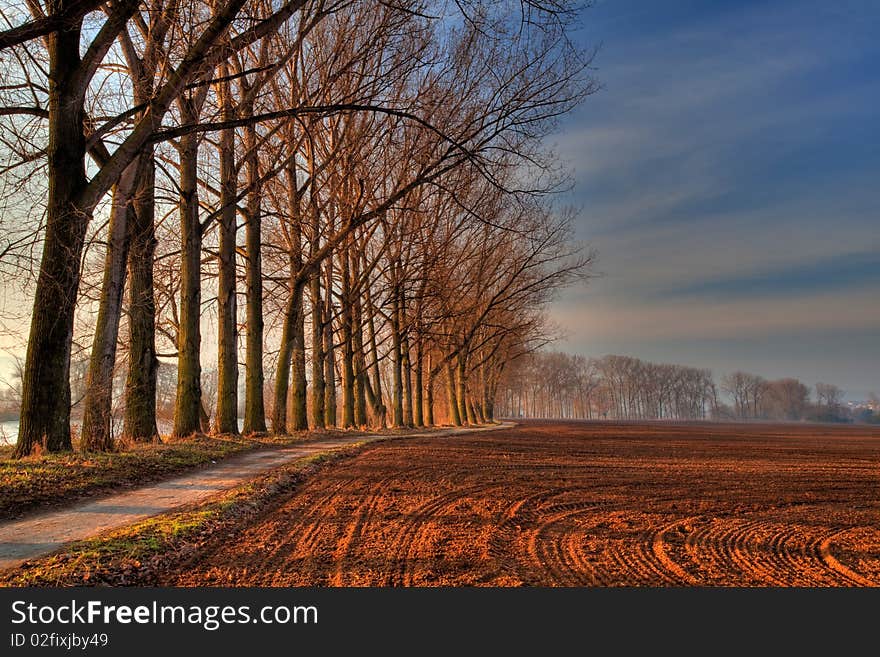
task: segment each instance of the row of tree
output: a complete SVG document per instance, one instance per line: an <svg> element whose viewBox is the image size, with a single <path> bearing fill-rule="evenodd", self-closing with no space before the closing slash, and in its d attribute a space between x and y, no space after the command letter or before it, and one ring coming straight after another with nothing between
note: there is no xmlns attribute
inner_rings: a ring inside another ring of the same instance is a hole
<svg viewBox="0 0 880 657"><path fill-rule="evenodd" d="M501 385L499 397L499 411L506 416L519 417L587 419L602 418L629 419L702 419L710 416L713 407L714 389L710 371L674 365L659 365L631 357L611 355L597 359L557 352L536 352L519 359L506 373Z"/></svg>
<svg viewBox="0 0 880 657"><path fill-rule="evenodd" d="M0 268L34 298L22 380L19 457L41 442L48 451L71 449L71 418L80 420L83 447L97 450L114 448L113 410L121 398L124 436L138 441L156 437L159 362L174 363L174 435L210 429L223 433L285 432L304 428L432 424L437 409L455 424L491 418L498 379L509 361L544 339L541 305L560 287L584 275L591 257L570 241L570 215L556 212L543 199L566 179L541 144L557 119L595 89L587 73L590 57L572 47L567 28L576 16L565 3L329 0L38 0L1 4L7 30L0 33L3 233ZM71 360L89 360L84 395L73 399ZM213 409L205 403L203 363L217 373ZM241 367L244 371L243 404L239 403Z"/></svg>
<svg viewBox="0 0 880 657"><path fill-rule="evenodd" d="M817 382L813 401L810 388L798 380L790 378L769 381L759 376L742 372L722 376L719 387L710 370L667 364L658 364L631 357L611 355L596 359L556 352L540 351L523 356L505 371L498 390L499 415L510 417L593 419L774 420L867 421L861 417L855 417L842 402L843 394L837 386Z"/></svg>
<svg viewBox="0 0 880 657"><path fill-rule="evenodd" d="M721 388L728 396L732 405L725 409L725 414L737 419L755 419L768 418L786 420L799 420L808 419L832 422L848 421L850 417L843 403L843 391L835 385L822 382L815 384L815 400L811 400L811 389L805 384L795 378L786 378L769 381L758 375L738 371L721 377Z"/></svg>

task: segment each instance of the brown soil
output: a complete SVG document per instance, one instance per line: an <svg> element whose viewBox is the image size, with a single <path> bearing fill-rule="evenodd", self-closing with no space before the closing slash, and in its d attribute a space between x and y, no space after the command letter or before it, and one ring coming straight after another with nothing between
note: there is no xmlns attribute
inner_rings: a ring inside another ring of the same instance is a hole
<svg viewBox="0 0 880 657"><path fill-rule="evenodd" d="M397 441L368 448L360 455L322 471L250 527L234 536L225 536L163 579L164 585L287 586L470 586L589 586L821 586L880 585L880 433L871 428L797 425L634 424L541 422L489 433Z"/></svg>

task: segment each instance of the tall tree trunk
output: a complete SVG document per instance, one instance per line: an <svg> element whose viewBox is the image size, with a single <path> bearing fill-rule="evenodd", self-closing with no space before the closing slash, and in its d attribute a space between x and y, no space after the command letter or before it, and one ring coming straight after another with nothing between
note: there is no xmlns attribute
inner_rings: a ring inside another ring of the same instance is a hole
<svg viewBox="0 0 880 657"><path fill-rule="evenodd" d="M131 238L131 225L135 220L135 213L139 212L154 216L152 183L154 176L153 146L144 146L140 153L123 171L115 186L108 235L108 249L106 257L100 306L96 324L84 407L82 434L83 444L89 449L110 449L113 445L111 425L113 388L113 374ZM157 62L155 57L147 56L143 59L132 58L126 53L133 84L133 98L135 105L145 105L153 95L153 85ZM140 198L134 198L137 189L140 194ZM157 35L157 42L163 38Z"/></svg>
<svg viewBox="0 0 880 657"><path fill-rule="evenodd" d="M435 377L431 374L430 361L427 369L428 373L428 379L426 387L425 420L425 424L430 427L435 425L434 412L434 381Z"/></svg>
<svg viewBox="0 0 880 657"><path fill-rule="evenodd" d="M324 338L323 323L323 308L321 298L321 291L320 270L311 275L310 286L312 309L312 338L311 342L312 386L311 394L312 410L312 421L314 428L325 428L325 416L324 412L325 394L323 342Z"/></svg>
<svg viewBox="0 0 880 657"><path fill-rule="evenodd" d="M366 356L363 338L363 316L360 289L369 283L360 281L360 260L357 248L353 243L349 256L352 281L358 281L358 291L351 290L352 316L352 334L355 368L355 393L354 406L355 422L357 426L364 427L368 424L367 413L368 394L366 389L369 375L366 365Z"/></svg>
<svg viewBox="0 0 880 657"><path fill-rule="evenodd" d="M296 285L296 276L292 263L290 263L288 281L289 290L282 323L281 340L275 374L273 396L273 405L271 421L271 430L274 435L282 435L288 432L287 420L288 390L290 381L291 365L293 349L293 334L296 318L293 297L293 290Z"/></svg>
<svg viewBox="0 0 880 657"><path fill-rule="evenodd" d="M288 393L291 397L291 415L289 429L293 431L308 430L308 424L306 394L304 313L303 299L306 280L302 275L303 258L302 247L302 219L295 162L291 161L285 170L289 203L289 228L288 281L289 295L285 310L275 383L272 425L274 434L284 434L288 429L287 415Z"/></svg>
<svg viewBox="0 0 880 657"><path fill-rule="evenodd" d="M472 417L472 422L477 423L484 423L484 418L481 405L476 402L472 397L469 403L470 414L469 412L469 417Z"/></svg>
<svg viewBox="0 0 880 657"><path fill-rule="evenodd" d="M467 389L466 356L462 350L457 357L457 396L459 408L459 415L461 422L465 424L468 422L467 401Z"/></svg>
<svg viewBox="0 0 880 657"><path fill-rule="evenodd" d="M158 433L156 422L156 390L158 366L155 343L155 306L153 276L154 255L156 244L154 218L155 163L151 152L147 152L144 172L140 177L133 204L129 258L130 303L129 310L130 346L123 434L127 437L140 441L152 440Z"/></svg>
<svg viewBox="0 0 880 657"><path fill-rule="evenodd" d="M493 395L491 389L491 375L487 374L485 364L481 366L482 389L481 402L481 411L484 420L489 422L493 421L492 397Z"/></svg>
<svg viewBox="0 0 880 657"><path fill-rule="evenodd" d="M324 361L325 401L324 405L325 421L325 427L335 427L337 423L336 371L335 370L335 349L333 343L332 323L328 317L324 323Z"/></svg>
<svg viewBox="0 0 880 657"><path fill-rule="evenodd" d="M261 210L261 200L262 188L260 181L256 128L251 124L244 129L244 147L248 154L246 159L248 192L246 208L247 212L246 237L246 304L247 322L246 345L246 376L244 434L266 432L264 396L263 345L264 324L263 319L263 296L261 250L262 245L261 228L262 221Z"/></svg>
<svg viewBox="0 0 880 657"><path fill-rule="evenodd" d="M403 375L403 422L405 427L413 427L415 423L414 418L413 390L412 372L409 343L406 330L404 330L401 340L401 367Z"/></svg>
<svg viewBox="0 0 880 657"><path fill-rule="evenodd" d="M294 301L296 305L296 321L294 327L291 385L291 430L296 431L308 430L307 399L306 361L305 316L303 302L304 283L300 283Z"/></svg>
<svg viewBox="0 0 880 657"><path fill-rule="evenodd" d="M414 425L413 412L413 393L411 359L410 361L409 328L406 316L406 301L405 294L402 289L399 310L401 339L400 337L401 360L401 366L403 377L403 425L410 428Z"/></svg>
<svg viewBox="0 0 880 657"><path fill-rule="evenodd" d="M385 429L387 410L383 402L376 333L375 326L375 310L373 306L369 284L364 288L364 298L366 303L367 317L367 327L369 331L370 361L369 370L372 376L372 385L368 376L364 376L365 390L374 414L374 420L378 428Z"/></svg>
<svg viewBox="0 0 880 657"><path fill-rule="evenodd" d="M86 187L85 162L86 147L83 131L84 111L83 107L84 89L73 87L80 64L80 41L81 21L76 21L47 36L49 60L48 126L49 138L47 161L49 182L46 231L34 303L22 385L22 399L18 440L15 451L16 458L28 455L35 444L44 442L49 451L71 450L70 419L70 359L76 300L80 276L80 261L89 215L77 207L77 199ZM59 13L67 7L68 2L52 2L50 13Z"/></svg>
<svg viewBox="0 0 880 657"><path fill-rule="evenodd" d="M285 309L275 382L272 430L276 435L284 434L288 429L287 414L288 392L291 398L290 431L308 430L308 421L306 413L305 359L304 336L303 297L305 283L297 275L298 268L291 257L290 267L289 286L291 290Z"/></svg>
<svg viewBox="0 0 880 657"><path fill-rule="evenodd" d="M448 361L446 369L447 404L449 411L449 421L455 426L462 426L462 418L460 413L456 390L455 375L455 368L451 361Z"/></svg>
<svg viewBox="0 0 880 657"><path fill-rule="evenodd" d="M325 427L324 407L325 399L324 363L323 350L323 310L321 292L321 270L319 264L311 274L310 281L311 313L311 410L313 426L320 429ZM311 222L310 249L310 256L314 256L320 247L320 237L321 233L320 214L313 188L310 192L310 218ZM315 167L315 156L313 144L310 141L306 156L310 178L313 182L316 174Z"/></svg>
<svg viewBox="0 0 880 657"><path fill-rule="evenodd" d="M392 293L392 314L391 321L392 343L392 377L393 393L392 397L393 427L404 427L403 399L403 382L402 371L403 367L402 358L400 310L400 297L396 281Z"/></svg>
<svg viewBox="0 0 880 657"><path fill-rule="evenodd" d="M342 427L347 428L355 427L355 377L353 315L349 256L350 246L346 246L341 252L341 282L342 286L341 303L341 327L343 352L342 363L343 407Z"/></svg>
<svg viewBox="0 0 880 657"><path fill-rule="evenodd" d="M414 375L415 379L414 386L414 420L415 426L420 427L425 426L425 420L423 400L423 395L424 391L423 384L423 341L419 339L416 349L416 360L414 370Z"/></svg>
<svg viewBox="0 0 880 657"><path fill-rule="evenodd" d="M325 314L323 322L324 358L324 364L325 400L324 404L325 422L325 427L335 427L337 410L336 393L335 352L333 341L333 325L332 320L333 316L332 295L332 283L333 261L331 255L326 262L326 285Z"/></svg>
<svg viewBox="0 0 880 657"><path fill-rule="evenodd" d="M363 341L363 328L361 304L359 295L355 294L352 300L352 338L354 355L355 371L354 396L354 412L355 424L360 427L367 426L367 398L366 387L368 374L366 366L366 359ZM357 263L357 257L352 257L352 264ZM355 280L358 278L355 273Z"/></svg>
<svg viewBox="0 0 880 657"><path fill-rule="evenodd" d="M217 433L238 434L238 392L237 329L236 272L236 178L234 143L234 130L228 129L220 132L220 191L218 313L218 384L216 422ZM229 120L233 117L232 104L228 80L217 85L221 109L221 120ZM228 76L228 67L223 64L219 69L220 78Z"/></svg>
<svg viewBox="0 0 880 657"><path fill-rule="evenodd" d="M114 446L111 424L113 385L113 371L115 366L118 331L123 300L129 244L128 215L133 212L130 203L140 162L137 158L124 172L114 189L108 231L101 295L91 353L84 404L81 444L82 449L90 451L111 451Z"/></svg>
<svg viewBox="0 0 880 657"><path fill-rule="evenodd" d="M180 159L181 278L178 338L178 371L173 434L177 436L187 436L200 430L201 424L200 314L201 310L201 229L199 217L199 207L197 170L198 144L197 134L181 136L179 147ZM198 114L190 107L182 107L182 121L195 122ZM188 106L188 101L182 101L181 106Z"/></svg>

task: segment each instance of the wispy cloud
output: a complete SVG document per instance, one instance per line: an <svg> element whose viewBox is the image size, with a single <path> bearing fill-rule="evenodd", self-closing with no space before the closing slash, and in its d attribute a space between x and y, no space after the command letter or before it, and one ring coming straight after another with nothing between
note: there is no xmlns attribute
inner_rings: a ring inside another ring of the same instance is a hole
<svg viewBox="0 0 880 657"><path fill-rule="evenodd" d="M870 287L880 292L880 251L869 251L822 259L815 262L799 263L795 266L747 273L743 275L704 280L666 291L666 297L686 297L692 299L725 297L723 298L797 296L823 291L849 290Z"/></svg>
<svg viewBox="0 0 880 657"><path fill-rule="evenodd" d="M689 300L685 299L638 303L610 302L606 299L596 299L586 303L564 302L557 304L553 312L554 319L564 326L578 327L576 340L608 341L610 337L619 340L699 339L791 335L821 332L875 330L880 334L880 313L877 309L880 286L873 286L859 291L845 293L829 292L785 298L743 298L729 299L721 295L714 299Z"/></svg>
<svg viewBox="0 0 880 657"><path fill-rule="evenodd" d="M879 52L880 7L871 2L823 3L816 0L726 5L694 3L656 3L617 0L598 4L589 37L604 41L596 73L605 86L555 138L559 155L573 163L579 180L575 201L583 206L579 231L599 252L598 268L603 274L588 290L568 292L554 310L554 318L570 330L572 344L676 340L705 341L719 336L776 339L787 334L822 333L826 355L839 346L838 336L848 331L880 330L880 254L880 184L880 152L877 148L875 109L880 103L880 75L875 65Z"/></svg>

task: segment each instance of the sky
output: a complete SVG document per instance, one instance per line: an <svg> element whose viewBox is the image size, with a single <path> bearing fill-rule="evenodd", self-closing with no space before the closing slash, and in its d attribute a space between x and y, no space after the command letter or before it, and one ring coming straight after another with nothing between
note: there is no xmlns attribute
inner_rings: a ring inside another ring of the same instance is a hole
<svg viewBox="0 0 880 657"><path fill-rule="evenodd" d="M589 285L565 291L551 306L550 315L566 334L558 349L595 356L613 353L713 369L716 376L739 369L774 378L794 376L811 385L819 381L840 385L849 400L864 399L870 391L880 392L880 62L880 2L872 1L772 1L600 0L586 11L577 38L585 47L598 45L594 75L603 87L563 122L550 144L576 171L571 201L580 209L576 233L599 253Z"/></svg>
<svg viewBox="0 0 880 657"><path fill-rule="evenodd" d="M548 143L575 171L575 185L568 199L580 209L576 234L599 253L590 284L563 292L549 311L566 336L555 348L596 357L612 353L712 369L717 376L740 369L771 378L794 376L811 385L820 381L838 384L852 401L880 391L880 73L880 3L875 0L736 0L598 0L585 12L575 40L586 48L599 47L593 66L601 89L565 120ZM20 344L0 335L4 352L21 351ZM0 355L0 373L9 367L10 358Z"/></svg>

